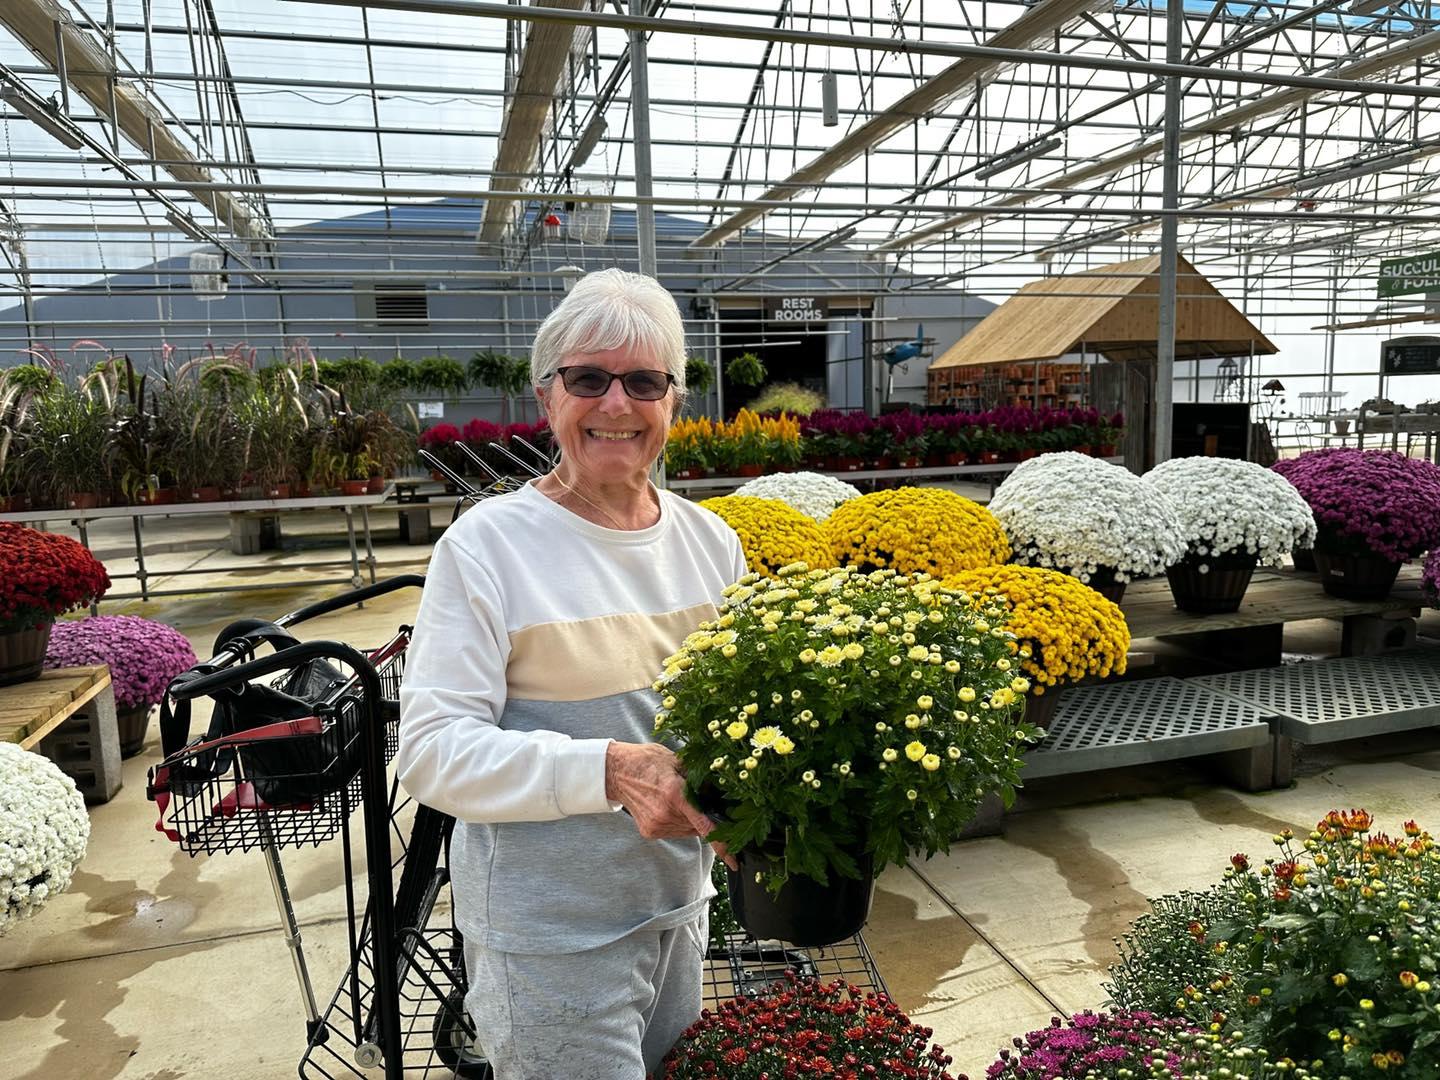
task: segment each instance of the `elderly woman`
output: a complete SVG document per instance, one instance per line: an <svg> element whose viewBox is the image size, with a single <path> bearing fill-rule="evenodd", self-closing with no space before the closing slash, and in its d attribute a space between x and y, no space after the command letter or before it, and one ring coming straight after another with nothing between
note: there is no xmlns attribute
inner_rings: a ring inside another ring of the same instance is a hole
<svg viewBox="0 0 1440 1080"><path fill-rule="evenodd" d="M562 454L556 470L515 492L481 502L448 530L433 552L402 689L398 776L412 796L457 818L450 856L455 917L464 937L469 1011L498 1080L565 1078L641 1080L699 1013L710 881L709 821L686 800L673 752L650 741L657 701L650 687L665 658L697 623L715 614L722 589L746 571L739 539L718 517L652 485L648 478L684 389L684 327L674 301L653 278L608 269L583 278L544 322L533 344L532 380Z"/></svg>

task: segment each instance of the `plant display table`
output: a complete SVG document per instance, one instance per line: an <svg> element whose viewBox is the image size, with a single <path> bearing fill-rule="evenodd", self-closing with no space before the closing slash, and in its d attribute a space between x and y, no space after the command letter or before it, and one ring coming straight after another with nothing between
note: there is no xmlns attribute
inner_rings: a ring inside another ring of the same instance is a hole
<svg viewBox="0 0 1440 1080"><path fill-rule="evenodd" d="M1251 791L1270 787L1272 782L1272 741L1267 712L1236 698L1214 692L1194 681L1163 677L1068 689L1060 695L1054 719L1047 725L1047 738L1026 756L1026 779L1070 774L1210 755L1228 755L1219 762L1232 781Z"/></svg>
<svg viewBox="0 0 1440 1080"><path fill-rule="evenodd" d="M18 743L23 749L39 749L73 779L88 802L107 802L121 787L120 756L114 697L109 670L104 666L47 670L34 680L0 688L0 741Z"/></svg>
<svg viewBox="0 0 1440 1080"><path fill-rule="evenodd" d="M1322 590L1317 576L1288 570L1257 570L1240 608L1232 613L1198 615L1177 611L1165 580L1155 579L1131 583L1121 605L1133 638L1155 637L1168 640L1185 639L1182 643L1219 660L1239 660L1241 666L1252 667L1258 663L1279 664L1284 623L1316 619L1341 620L1344 627L1343 650L1347 654L1373 650L1378 628L1389 626L1413 637L1413 620L1420 612L1418 566L1403 568L1401 580L1388 598L1359 602L1328 595Z"/></svg>
<svg viewBox="0 0 1440 1080"><path fill-rule="evenodd" d="M132 521L137 572L130 574L111 574L112 579L136 579L139 584L139 592L107 594L107 599L147 599L163 596L284 587L271 580L255 585L196 586L159 590L148 587L149 577L213 574L249 569L244 566L185 568L152 573L146 569L144 523L148 518L202 514L254 515L307 510L342 510L346 519L350 558L342 562L335 560L288 564L300 570L349 565L350 576L324 579L307 578L298 585L346 584L356 588L363 582L354 511L359 508L366 566L372 584L377 580L369 511L390 497L390 487L384 493L358 496L328 496L286 499L261 499L97 508L81 510L50 509L0 514L0 521L25 522L74 521L82 543L89 548L88 525L89 521L129 517Z"/></svg>
<svg viewBox="0 0 1440 1080"><path fill-rule="evenodd" d="M1308 745L1393 733L1440 724L1440 650L1422 648L1375 656L1347 657L1201 677L1189 681L1270 714L1276 735Z"/></svg>

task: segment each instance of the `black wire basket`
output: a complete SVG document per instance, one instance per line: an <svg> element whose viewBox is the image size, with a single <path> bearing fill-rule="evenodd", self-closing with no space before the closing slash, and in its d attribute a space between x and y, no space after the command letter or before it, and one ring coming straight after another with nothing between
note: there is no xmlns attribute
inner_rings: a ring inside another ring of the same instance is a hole
<svg viewBox="0 0 1440 1080"><path fill-rule="evenodd" d="M231 853L256 849L316 846L334 837L361 802L359 767L364 727L370 713L358 674L352 674L315 703L313 716L273 723L224 737L194 742L150 770L147 793L161 809L156 828L189 854ZM408 627L385 645L366 654L380 677L382 695L375 708L383 730L385 761L389 762L398 746L399 690L409 638Z"/></svg>

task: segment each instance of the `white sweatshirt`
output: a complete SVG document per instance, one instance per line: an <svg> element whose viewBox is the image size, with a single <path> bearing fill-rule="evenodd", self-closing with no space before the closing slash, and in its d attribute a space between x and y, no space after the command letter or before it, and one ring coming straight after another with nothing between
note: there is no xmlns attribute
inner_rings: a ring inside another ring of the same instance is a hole
<svg viewBox="0 0 1440 1080"><path fill-rule="evenodd" d="M463 932L502 952L562 953L597 947L643 926L660 929L694 919L710 894L708 848L698 840L648 841L605 797L605 751L610 741L648 742L658 702L650 687L665 658L698 623L714 616L722 588L746 571L739 539L719 517L667 492L660 492L661 520L643 531L618 531L591 524L528 485L515 493L482 502L447 530L432 556L400 695L402 711L397 764L401 783L416 799L458 818L450 858L457 921Z"/></svg>

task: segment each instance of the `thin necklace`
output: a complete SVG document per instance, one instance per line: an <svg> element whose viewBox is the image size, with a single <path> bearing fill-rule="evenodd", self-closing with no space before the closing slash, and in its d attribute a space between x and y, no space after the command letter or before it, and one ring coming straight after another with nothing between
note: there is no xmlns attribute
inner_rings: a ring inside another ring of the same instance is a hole
<svg viewBox="0 0 1440 1080"><path fill-rule="evenodd" d="M568 492L602 514L611 521L615 528L620 531L630 531L613 516L608 510L591 500L566 482L555 470L548 474Z"/></svg>

